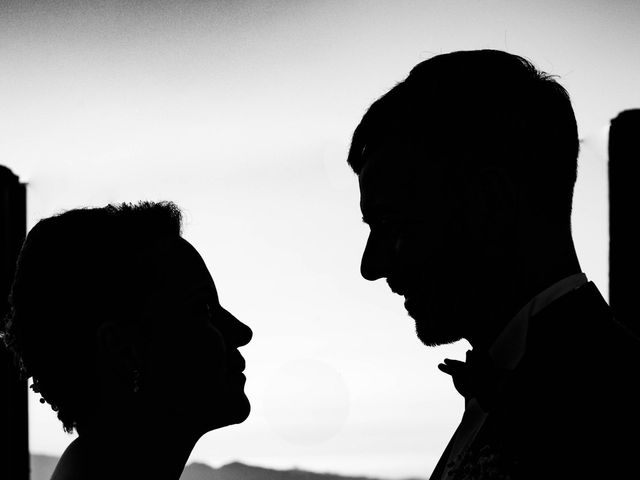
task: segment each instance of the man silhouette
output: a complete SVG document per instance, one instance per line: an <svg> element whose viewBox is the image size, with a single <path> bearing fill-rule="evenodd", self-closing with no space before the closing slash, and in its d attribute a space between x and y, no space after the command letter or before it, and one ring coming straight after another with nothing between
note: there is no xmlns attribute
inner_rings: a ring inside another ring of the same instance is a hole
<svg viewBox="0 0 640 480"><path fill-rule="evenodd" d="M348 162L359 178L363 219L371 228L362 259L361 275L369 281L385 278L392 291L405 297L405 309L415 321L417 337L430 347L467 339L471 345L466 363L447 359L438 367L453 377L455 387L466 397L463 418L430 478L584 478L599 474L608 479L630 471L638 446L634 439L640 432L637 388L640 342L613 318L611 311L593 283L581 271L572 238L570 220L579 146L575 116L566 90L552 78L521 57L496 50L461 51L435 57L414 66L408 77L371 105L354 132Z"/></svg>

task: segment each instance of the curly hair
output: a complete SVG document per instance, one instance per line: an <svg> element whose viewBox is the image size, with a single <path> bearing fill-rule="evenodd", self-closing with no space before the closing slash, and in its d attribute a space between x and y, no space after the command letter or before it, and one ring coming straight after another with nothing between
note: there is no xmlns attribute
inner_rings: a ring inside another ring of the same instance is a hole
<svg viewBox="0 0 640 480"><path fill-rule="evenodd" d="M40 401L49 403L67 432L72 432L86 413L89 400L96 390L94 349L93 340L98 326L105 321L134 322L142 312L144 301L154 288L152 269L144 268L149 259L145 255L159 240L181 236L182 216L180 209L173 202L140 202L136 204L125 203L97 208L74 209L39 221L28 233L19 255L9 301L9 310L0 327L0 334L24 377L33 379L32 389L42 396Z"/></svg>

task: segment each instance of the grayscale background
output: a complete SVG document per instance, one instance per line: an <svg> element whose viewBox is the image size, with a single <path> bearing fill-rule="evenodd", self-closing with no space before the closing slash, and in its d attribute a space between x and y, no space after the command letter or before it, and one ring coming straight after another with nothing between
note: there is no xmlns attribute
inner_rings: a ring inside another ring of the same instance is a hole
<svg viewBox="0 0 640 480"><path fill-rule="evenodd" d="M609 121L622 110L640 106L640 2L614 0L476 1L96 1L0 2L0 160L28 183L28 227L41 218L69 208L143 199L176 201L185 211L185 236L201 252L217 284L222 304L254 330L254 340L242 350L247 360L247 391L254 409L246 423L206 434L189 459L217 466L235 460L266 467L303 469L394 478L429 475L463 412L463 400L436 366L444 357L463 358L467 343L429 349L420 344L401 301L383 282L369 283L359 277L360 256L368 233L359 213L357 179L344 163L351 133L369 104L406 76L413 65L438 53L461 49L495 48L522 55L547 72L556 74L572 96L582 143L574 217L574 232L582 267L606 297L608 290L606 148ZM53 412L30 393L30 443L32 452L59 455L74 436L65 435Z"/></svg>

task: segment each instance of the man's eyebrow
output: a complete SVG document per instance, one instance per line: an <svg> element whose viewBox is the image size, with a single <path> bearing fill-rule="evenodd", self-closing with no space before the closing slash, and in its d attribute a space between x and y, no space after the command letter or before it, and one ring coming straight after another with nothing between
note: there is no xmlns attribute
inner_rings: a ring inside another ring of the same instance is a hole
<svg viewBox="0 0 640 480"><path fill-rule="evenodd" d="M370 224L375 221L376 218L380 216L380 212L376 205L369 204L365 205L361 205L362 222L366 224Z"/></svg>
<svg viewBox="0 0 640 480"><path fill-rule="evenodd" d="M400 209L385 209L381 208L381 209L368 212L362 215L362 222L369 225L376 223L382 220L407 221L414 221L416 217L408 212L406 212Z"/></svg>
<svg viewBox="0 0 640 480"><path fill-rule="evenodd" d="M380 211L374 210L375 211L368 212L362 215L362 222L368 225L370 225L378 222L380 219L385 217L385 215L384 211Z"/></svg>

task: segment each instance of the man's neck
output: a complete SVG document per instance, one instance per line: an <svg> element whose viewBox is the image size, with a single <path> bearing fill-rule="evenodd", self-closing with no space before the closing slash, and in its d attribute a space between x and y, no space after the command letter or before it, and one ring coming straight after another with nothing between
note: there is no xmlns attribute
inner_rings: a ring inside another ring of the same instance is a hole
<svg viewBox="0 0 640 480"><path fill-rule="evenodd" d="M576 253L570 231L564 231L554 234L542 228L533 228L524 235L521 241L522 245L520 256L520 271L518 286L514 291L517 301L516 310L513 315L532 298L550 286L566 277L582 272Z"/></svg>
<svg viewBox="0 0 640 480"><path fill-rule="evenodd" d="M495 292L492 298L488 298L483 308L486 313L486 322L478 322L477 328L467 339L474 348L488 350L498 336L515 315L534 297L555 283L567 277L582 272L571 240L553 242L556 237L541 235L532 233L523 244L517 259L513 264L509 278L503 278Z"/></svg>

